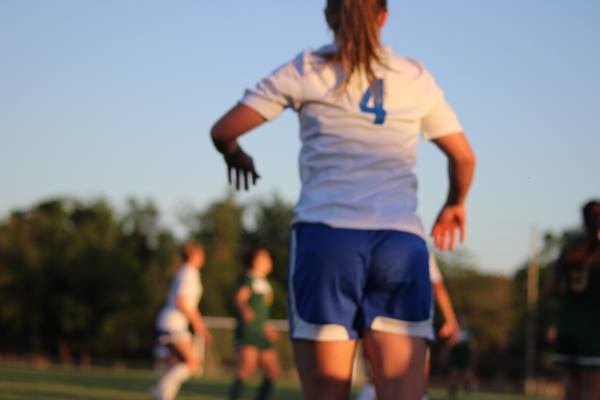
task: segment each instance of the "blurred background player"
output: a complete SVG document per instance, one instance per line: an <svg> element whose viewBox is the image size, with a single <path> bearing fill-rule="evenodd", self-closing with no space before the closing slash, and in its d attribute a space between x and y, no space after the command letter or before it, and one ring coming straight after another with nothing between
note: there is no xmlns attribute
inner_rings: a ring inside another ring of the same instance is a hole
<svg viewBox="0 0 600 400"><path fill-rule="evenodd" d="M210 334L204 325L198 307L202 292L202 287L200 277L200 269L204 266L205 257L203 247L197 242L188 242L181 247L179 256L181 260L181 264L172 280L166 302L159 315L156 324L159 344L168 349L174 357L175 361L152 391L153 396L160 400L171 400L175 398L182 384L198 370L200 362L194 343L194 338L188 328L190 324L195 334L210 342Z"/></svg>
<svg viewBox="0 0 600 400"><path fill-rule="evenodd" d="M305 400L349 398L354 354L358 340L362 337L373 373L373 379L379 399L420 400L424 390L424 365L427 339L433 339L431 282L428 276L428 254L423 227L416 213L416 177L412 171L416 158L420 132L439 147L448 159L449 192L432 229L435 244L442 249L453 248L465 235L466 213L465 202L474 172L475 159L458 119L433 78L421 63L399 56L380 43L380 31L387 18L387 0L327 0L325 18L334 35L334 43L315 51L304 51L263 80L213 126L211 133L215 146L224 156L230 181L235 174L235 187L248 189L259 177L251 157L243 151L237 141L239 136L276 117L288 107L298 111L302 146L299 159L302 187L293 222L288 280L290 333Z"/></svg>
<svg viewBox="0 0 600 400"><path fill-rule="evenodd" d="M253 376L259 364L263 368L264 377L255 396L255 400L267 400L271 398L274 388L274 383L280 373L280 367L277 354L273 347L273 343L277 340L279 335L275 328L267 322L270 317L271 307L273 300L273 290L266 277L272 272L273 263L268 251L264 249L254 249L245 256L244 265L247 270L236 293L235 301L238 312L235 337L238 356L234 380L230 388L229 399L234 400L241 398L245 382Z"/></svg>
<svg viewBox="0 0 600 400"><path fill-rule="evenodd" d="M555 351L555 361L567 368L565 400L593 400L600 399L600 320L599 316L600 304L600 200L596 199L585 204L582 210L585 233L584 236L567 245L554 267L545 286L545 294L554 294L560 298L560 308L557 324L557 332Z"/></svg>
<svg viewBox="0 0 600 400"><path fill-rule="evenodd" d="M448 342L448 365L450 377L448 394L450 399L454 399L457 395L460 388L464 387L465 391L470 391L477 388L477 383L475 375L475 359L476 353L475 342L471 332L468 328L464 318L459 318L460 330L457 340L454 343Z"/></svg>
<svg viewBox="0 0 600 400"><path fill-rule="evenodd" d="M460 338L461 328L458 321L448 292L445 285L435 257L430 251L429 264L429 269L435 302L441 311L443 318L443 322L442 326L438 332L438 337L445 340L447 345L453 346L459 342ZM425 364L425 383L428 383L430 374L431 348L428 348ZM423 400L427 400L427 395L424 393Z"/></svg>
<svg viewBox="0 0 600 400"><path fill-rule="evenodd" d="M439 269L435 256L430 251L429 262L429 272L432 285L435 302L441 310L444 320L442 327L438 333L438 337L446 340L450 346L458 343L460 336L460 327L458 323L450 297L443 281L443 277ZM377 398L373 384L367 384L356 397L356 400L374 400ZM426 385L430 374L430 348L428 348L426 356L424 372L425 378ZM425 393L423 400L428 399Z"/></svg>

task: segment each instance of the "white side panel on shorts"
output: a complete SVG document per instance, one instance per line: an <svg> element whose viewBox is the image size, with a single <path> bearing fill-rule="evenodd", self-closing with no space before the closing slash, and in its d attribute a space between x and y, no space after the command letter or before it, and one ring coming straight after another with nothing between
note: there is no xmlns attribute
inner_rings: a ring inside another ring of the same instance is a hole
<svg viewBox="0 0 600 400"><path fill-rule="evenodd" d="M374 319L370 327L374 331L399 334L424 338L430 340L434 340L434 338L431 318L420 322L408 322L380 316Z"/></svg>
<svg viewBox="0 0 600 400"><path fill-rule="evenodd" d="M297 311L295 295L293 287L293 279L296 266L296 232L292 231L290 255L289 284L289 292L291 308L291 322L290 327L293 327L291 334L292 339L303 339L319 341L327 341L350 340L349 334L343 325L333 324L325 324L323 325L310 323L302 319Z"/></svg>

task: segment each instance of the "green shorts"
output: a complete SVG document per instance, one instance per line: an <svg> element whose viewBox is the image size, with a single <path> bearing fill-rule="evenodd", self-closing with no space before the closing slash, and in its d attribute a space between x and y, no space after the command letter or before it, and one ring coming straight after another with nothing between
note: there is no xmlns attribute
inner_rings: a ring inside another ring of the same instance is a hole
<svg viewBox="0 0 600 400"><path fill-rule="evenodd" d="M240 329L236 334L235 340L235 344L236 348L243 346L251 346L256 347L261 350L265 350L270 349L273 347L272 343L267 339L262 329Z"/></svg>

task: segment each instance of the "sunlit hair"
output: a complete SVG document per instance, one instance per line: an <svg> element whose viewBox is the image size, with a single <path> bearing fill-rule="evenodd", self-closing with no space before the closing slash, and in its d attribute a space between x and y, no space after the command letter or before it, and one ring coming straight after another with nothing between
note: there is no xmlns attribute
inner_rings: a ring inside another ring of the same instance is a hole
<svg viewBox="0 0 600 400"><path fill-rule="evenodd" d="M325 9L325 17L328 24L334 34L337 51L333 54L325 56L328 61L340 62L345 75L344 87L348 84L352 76L357 70L365 73L370 83L375 79L372 62L381 62L379 50L381 46L379 36L381 13L387 10L387 0L327 0L327 5Z"/></svg>
<svg viewBox="0 0 600 400"><path fill-rule="evenodd" d="M188 262L194 253L200 251L198 252L204 253L204 250L202 246L199 242L192 241L188 241L180 246L178 253L178 256L181 262Z"/></svg>
<svg viewBox="0 0 600 400"><path fill-rule="evenodd" d="M254 264L254 260L261 251L268 252L264 247L255 247L251 246L244 249L241 255L241 263L244 270L247 271L252 269Z"/></svg>

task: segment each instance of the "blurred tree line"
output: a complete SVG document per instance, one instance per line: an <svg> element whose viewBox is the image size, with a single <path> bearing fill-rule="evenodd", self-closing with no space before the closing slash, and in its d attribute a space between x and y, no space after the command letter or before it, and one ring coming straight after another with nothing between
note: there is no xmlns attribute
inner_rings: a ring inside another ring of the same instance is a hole
<svg viewBox="0 0 600 400"><path fill-rule="evenodd" d="M231 193L201 210L188 210L182 218L186 229L185 238L178 238L172 230L162 225L157 207L150 201L130 200L124 210L118 212L104 200L81 201L69 198L57 198L42 202L26 210L15 211L0 221L0 352L53 354L68 363L74 355L84 361L92 356L115 359L130 358L150 358L154 341L154 320L163 302L173 272L177 246L185 239L199 240L205 247L207 259L202 275L204 290L201 308L205 315L230 316L234 313L232 294L242 275L240 253L249 245L266 247L271 253L276 267L270 279L275 291L274 318L286 318L286 272L292 206L276 195L251 204L240 205ZM521 370L520 360L524 347L526 263L513 277L483 272L465 251L452 254L437 254L446 283L458 313L465 321L476 339L480 363L495 365L494 371ZM547 235L540 259L542 278L562 246L576 233L570 231L555 235ZM549 346L544 333L557 306L546 300L539 309L539 354L547 354Z"/></svg>

